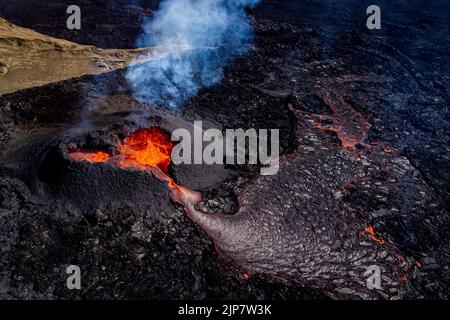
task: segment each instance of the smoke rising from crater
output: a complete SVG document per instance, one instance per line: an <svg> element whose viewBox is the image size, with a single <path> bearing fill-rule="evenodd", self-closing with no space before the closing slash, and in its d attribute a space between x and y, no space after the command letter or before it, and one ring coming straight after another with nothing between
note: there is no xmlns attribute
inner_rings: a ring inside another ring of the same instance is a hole
<svg viewBox="0 0 450 320"><path fill-rule="evenodd" d="M144 22L143 33L138 39L137 46L148 46L161 45L165 46L178 45L188 46L189 50L170 53L163 59L142 64L137 64L129 68L127 72L127 78L137 99L171 107L176 107L183 103L188 98L196 94L201 87L210 86L218 82L222 77L224 67L232 58L248 51L252 38L252 31L249 19L245 11L246 7L255 7L261 0L163 0L156 14Z"/></svg>

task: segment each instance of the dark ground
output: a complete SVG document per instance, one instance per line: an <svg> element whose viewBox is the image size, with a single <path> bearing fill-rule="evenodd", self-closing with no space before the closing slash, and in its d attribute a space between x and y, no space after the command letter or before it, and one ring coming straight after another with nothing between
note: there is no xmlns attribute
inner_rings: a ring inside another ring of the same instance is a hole
<svg viewBox="0 0 450 320"><path fill-rule="evenodd" d="M342 176L331 161L331 170L317 170L317 161L312 148L324 147L340 151L354 161L370 161L374 170L366 180L352 177L343 193L344 203L367 217L367 225L373 225L386 241L395 245L406 260L420 266L418 280L412 280L416 298L448 298L450 278L449 186L449 114L450 86L449 69L450 41L448 37L450 8L443 0L430 3L415 1L393 3L382 0L383 30L370 32L365 25L365 1L347 1L329 5L324 1L263 1L262 5L251 12L256 32L255 47L249 55L235 60L227 69L224 80L218 85L203 90L183 107L178 115L188 121L202 119L219 123L225 128L279 128L283 151L287 154L305 147L304 163L310 167L321 190L327 190L330 175ZM220 264L210 240L173 205L167 203L155 214L154 208L142 209L128 202L99 201L99 207L87 210L76 206L62 206L52 194L38 192L31 181L40 180L16 159L29 152L31 145L48 146L59 139L57 132L83 123L83 131L95 130L95 120L119 111L130 112L140 108L127 89L121 71L95 77L85 77L43 87L30 89L0 97L1 180L0 185L0 298L171 299L247 299L303 299L324 298L323 291L297 287L292 284L271 283L255 277L245 282ZM8 1L0 0L0 16L14 23L57 37L102 47L132 47L140 29L139 17L153 9L154 5L143 7L140 1L86 1ZM231 168L229 177L214 187L202 190L205 197L204 210L234 213L237 209L237 196L257 172L254 168ZM65 9L68 4L79 4L83 9L83 31L68 31L65 27ZM67 291L65 269L68 264L78 264L83 271L83 287L81 291ZM295 139L294 134L301 127L290 110L289 105L318 128L310 127L302 132L302 140ZM362 140L355 150L341 150L340 144L354 137ZM31 157L41 161L49 150L43 147ZM303 177L291 176L295 182ZM345 130L334 130L339 125Z"/></svg>

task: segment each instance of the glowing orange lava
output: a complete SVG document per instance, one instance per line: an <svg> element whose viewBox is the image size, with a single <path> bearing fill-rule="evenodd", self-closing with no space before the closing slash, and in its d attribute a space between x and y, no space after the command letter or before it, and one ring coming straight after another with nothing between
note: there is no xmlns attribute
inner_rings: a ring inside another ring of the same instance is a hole
<svg viewBox="0 0 450 320"><path fill-rule="evenodd" d="M75 160L80 161L84 160L95 163L108 162L114 162L121 167L128 168L132 167L144 170L146 169L159 168L167 174L171 160L170 156L173 148L173 144L167 134L161 130L156 128L140 129L132 133L119 144L119 155L111 155L103 151L97 151L83 150L72 152L69 155Z"/></svg>
<svg viewBox="0 0 450 320"><path fill-rule="evenodd" d="M130 134L120 145L120 154L122 156L119 162L119 166L124 167L133 167L142 169L159 167L163 172L167 173L171 160L170 156L173 148L173 144L167 134L156 128L152 128L148 129L141 129Z"/></svg>
<svg viewBox="0 0 450 320"><path fill-rule="evenodd" d="M101 151L95 151L81 150L78 152L71 152L70 154L73 159L77 161L83 161L83 160L95 163L99 163L108 161L110 158L112 156L105 152Z"/></svg>
<svg viewBox="0 0 450 320"><path fill-rule="evenodd" d="M369 239L373 241L377 242L382 245L383 244L386 242L382 239L375 236L374 226L369 226L365 228L363 232L361 232L361 235L367 234L369 235Z"/></svg>

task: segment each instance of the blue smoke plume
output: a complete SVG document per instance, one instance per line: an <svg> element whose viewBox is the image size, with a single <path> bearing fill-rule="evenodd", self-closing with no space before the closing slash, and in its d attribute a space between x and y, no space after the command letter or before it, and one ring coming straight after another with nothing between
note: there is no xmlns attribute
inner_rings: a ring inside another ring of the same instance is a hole
<svg viewBox="0 0 450 320"><path fill-rule="evenodd" d="M255 7L261 0L163 0L156 14L144 22L144 30L137 43L141 47L160 45L166 46L179 45L190 47L190 51L174 52L159 60L131 66L127 72L127 78L137 99L171 107L176 107L183 103L188 98L195 95L201 87L210 86L218 82L222 77L224 67L230 59L249 50L252 38L252 31L249 19L245 11L246 7Z"/></svg>

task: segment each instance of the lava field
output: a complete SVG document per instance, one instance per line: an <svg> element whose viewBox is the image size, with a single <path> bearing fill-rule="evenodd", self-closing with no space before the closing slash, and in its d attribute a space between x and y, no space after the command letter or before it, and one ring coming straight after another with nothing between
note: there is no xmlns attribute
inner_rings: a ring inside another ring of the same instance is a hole
<svg viewBox="0 0 450 320"><path fill-rule="evenodd" d="M250 50L227 61L220 81L201 88L177 107L138 98L130 85L126 64L142 51L135 44L142 31L143 17L156 14L159 1L78 0L83 11L82 30L67 30L66 25L68 1L0 0L0 79L0 299L133 299L304 300L327 299L449 299L450 285L450 108L450 5L443 0L431 3L379 1L382 12L382 30L367 30L366 1L264 0L253 8L246 8L253 34ZM169 137L176 128L194 132L193 122L201 120L207 128L279 129L280 154L278 174L260 175L260 165L240 164L173 164L170 156L175 144ZM89 62L82 73L75 64L56 75L50 72L36 82L24 74L13 74L18 59L7 53L13 47L41 58L53 54ZM82 271L81 290L69 290L66 285L68 265L78 265ZM381 267L381 288L375 290L366 286L366 269L373 265Z"/></svg>

